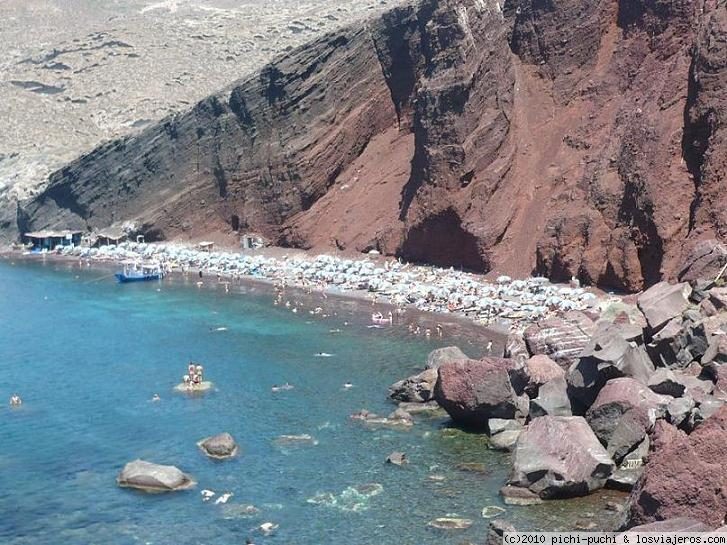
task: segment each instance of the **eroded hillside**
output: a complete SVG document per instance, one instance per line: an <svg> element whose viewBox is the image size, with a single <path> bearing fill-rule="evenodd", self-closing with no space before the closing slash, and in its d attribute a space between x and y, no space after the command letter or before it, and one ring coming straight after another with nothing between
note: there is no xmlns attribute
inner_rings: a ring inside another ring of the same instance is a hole
<svg viewBox="0 0 727 545"><path fill-rule="evenodd" d="M236 230L258 230L278 243L304 247L335 247L362 251L372 248L413 260L524 275L537 271L558 279L575 277L605 286L633 290L673 274L683 252L702 237L727 238L724 117L727 113L727 9L724 2L677 0L506 0L425 0L415 5L395 8L363 25L354 25L296 49L258 73L135 136L106 144L54 173L47 191L23 204L18 216L19 230L57 225L94 229L134 219L156 238L191 238L216 233L234 238Z"/></svg>

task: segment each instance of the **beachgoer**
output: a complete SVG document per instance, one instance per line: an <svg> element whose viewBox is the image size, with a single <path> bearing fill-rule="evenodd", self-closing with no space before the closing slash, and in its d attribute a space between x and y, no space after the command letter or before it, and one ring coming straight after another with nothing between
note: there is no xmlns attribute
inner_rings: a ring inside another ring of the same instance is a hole
<svg viewBox="0 0 727 545"><path fill-rule="evenodd" d="M17 406L15 407L22 405L22 400L19 395L15 394L13 394L10 399L10 405L13 406Z"/></svg>
<svg viewBox="0 0 727 545"><path fill-rule="evenodd" d="M188 372L190 376L195 374L196 367L194 363L192 362L191 361L188 365Z"/></svg>
<svg viewBox="0 0 727 545"><path fill-rule="evenodd" d="M200 385L202 381L202 379L201 375L197 374L195 374L194 379L194 384L196 385Z"/></svg>
<svg viewBox="0 0 727 545"><path fill-rule="evenodd" d="M443 335L443 327L440 325L442 324L437 324L436 327L437 332L439 337L442 337Z"/></svg>
<svg viewBox="0 0 727 545"><path fill-rule="evenodd" d="M426 328L425 331L425 335L427 338L431 337L431 330L430 328Z"/></svg>
<svg viewBox="0 0 727 545"><path fill-rule="evenodd" d="M492 352L492 348L493 342L492 340L489 340L487 345L486 348L487 352L490 353Z"/></svg>
<svg viewBox="0 0 727 545"><path fill-rule="evenodd" d="M201 365L197 365L195 369L196 373L200 378L200 381L204 380L203 379L203 366Z"/></svg>
<svg viewBox="0 0 727 545"><path fill-rule="evenodd" d="M152 398L153 403L154 402L158 402L161 399L159 395L155 393Z"/></svg>
<svg viewBox="0 0 727 545"><path fill-rule="evenodd" d="M200 279L201 278L203 277L203 273L201 269L198 273Z"/></svg>

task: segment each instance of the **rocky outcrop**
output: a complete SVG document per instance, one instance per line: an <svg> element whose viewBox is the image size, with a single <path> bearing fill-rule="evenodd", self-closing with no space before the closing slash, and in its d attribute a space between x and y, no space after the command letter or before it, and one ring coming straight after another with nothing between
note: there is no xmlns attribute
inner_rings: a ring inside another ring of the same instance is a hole
<svg viewBox="0 0 727 545"><path fill-rule="evenodd" d="M585 495L603 486L615 467L613 462L583 417L560 417L544 416L533 420L520 435L515 449L512 472L509 481L511 485L527 488L544 499Z"/></svg>
<svg viewBox="0 0 727 545"><path fill-rule="evenodd" d="M644 472L630 499L629 516L629 526L638 525L687 515L713 528L722 526L727 512L727 469L722 461L727 454L727 408L721 408L690 435L686 435L660 420L653 436L656 447L650 455Z"/></svg>
<svg viewBox="0 0 727 545"><path fill-rule="evenodd" d="M700 239L725 240L727 223L723 205L725 162L725 8L717 0L646 2L491 0L423 0L395 8L366 24L343 29L294 50L248 78L133 137L109 142L54 173L46 190L24 202L2 221L21 231L55 226L97 229L133 219L149 239L207 237L235 240L239 231L257 231L280 245L365 251L371 249L417 261L521 275L537 272L561 281L575 276L583 281L633 291L667 278L697 269L689 252Z"/></svg>
<svg viewBox="0 0 727 545"><path fill-rule="evenodd" d="M117 478L117 484L121 487L138 489L147 492L161 493L188 489L196 485L195 481L189 476L174 466L160 465L140 460L136 460L126 464Z"/></svg>
<svg viewBox="0 0 727 545"><path fill-rule="evenodd" d="M231 458L237 455L239 448L234 439L230 434L225 432L202 440L198 444L201 450L209 457L217 459L224 459Z"/></svg>
<svg viewBox="0 0 727 545"><path fill-rule="evenodd" d="M608 382L600 392L594 403L587 412L586 419L598 438L607 448L608 453L616 463L620 464L624 457L643 441L657 419L663 417L672 398L656 394L638 381L630 378L617 378Z"/></svg>
<svg viewBox="0 0 727 545"><path fill-rule="evenodd" d="M717 278L722 269L727 263L727 246L714 239L697 242L686 256L678 276L679 280L685 282Z"/></svg>

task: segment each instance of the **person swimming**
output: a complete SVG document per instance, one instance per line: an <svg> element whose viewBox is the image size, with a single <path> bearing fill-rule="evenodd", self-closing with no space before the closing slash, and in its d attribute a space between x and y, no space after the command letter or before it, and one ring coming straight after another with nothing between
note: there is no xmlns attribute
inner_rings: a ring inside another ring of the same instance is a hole
<svg viewBox="0 0 727 545"><path fill-rule="evenodd" d="M159 395L155 393L152 398L152 402L157 402L161 400L161 399Z"/></svg>
<svg viewBox="0 0 727 545"><path fill-rule="evenodd" d="M23 402L19 395L15 394L13 394L10 399L10 406L17 407L21 406Z"/></svg>

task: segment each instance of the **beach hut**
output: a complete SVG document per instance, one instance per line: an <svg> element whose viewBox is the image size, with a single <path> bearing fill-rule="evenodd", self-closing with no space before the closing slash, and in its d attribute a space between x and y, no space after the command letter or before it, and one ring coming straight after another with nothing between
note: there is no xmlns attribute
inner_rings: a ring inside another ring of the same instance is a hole
<svg viewBox="0 0 727 545"><path fill-rule="evenodd" d="M23 236L25 242L31 244L34 250L53 250L58 247L69 246L75 246L80 245L82 237L82 232L74 230L46 230L26 233Z"/></svg>
<svg viewBox="0 0 727 545"><path fill-rule="evenodd" d="M121 242L125 241L127 237L124 233L120 231L107 230L99 232L96 241L95 246L100 246L117 245Z"/></svg>
<svg viewBox="0 0 727 545"><path fill-rule="evenodd" d="M209 253L213 251L214 247L214 242L207 241L203 241L198 243L199 250L203 252L207 252Z"/></svg>

